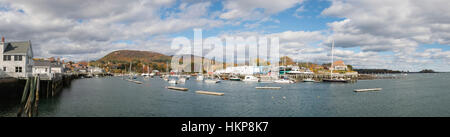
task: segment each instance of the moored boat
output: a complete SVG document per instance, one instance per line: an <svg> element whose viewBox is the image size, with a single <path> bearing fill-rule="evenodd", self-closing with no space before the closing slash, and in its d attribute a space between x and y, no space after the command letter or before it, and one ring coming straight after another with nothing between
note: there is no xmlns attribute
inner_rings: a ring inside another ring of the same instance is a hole
<svg viewBox="0 0 450 137"><path fill-rule="evenodd" d="M302 80L304 81L302 82L315 82L315 80L311 78L307 78Z"/></svg>
<svg viewBox="0 0 450 137"><path fill-rule="evenodd" d="M293 80L285 79L277 79L279 80L275 80L274 83L288 84L295 83Z"/></svg>
<svg viewBox="0 0 450 137"><path fill-rule="evenodd" d="M250 82L259 82L259 79L256 77L252 75L249 75L245 76L244 80L241 81Z"/></svg>
<svg viewBox="0 0 450 137"><path fill-rule="evenodd" d="M241 81L241 79L240 78L236 76L233 76L228 80L233 81Z"/></svg>

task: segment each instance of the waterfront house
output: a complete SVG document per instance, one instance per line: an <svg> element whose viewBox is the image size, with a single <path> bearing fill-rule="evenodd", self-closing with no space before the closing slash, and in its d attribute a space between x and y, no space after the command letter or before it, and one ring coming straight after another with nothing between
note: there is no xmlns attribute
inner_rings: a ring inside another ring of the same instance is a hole
<svg viewBox="0 0 450 137"><path fill-rule="evenodd" d="M43 75L51 75L51 62L48 60L35 60L34 63L33 70L33 74L36 75L38 74L42 76Z"/></svg>
<svg viewBox="0 0 450 137"><path fill-rule="evenodd" d="M347 66L347 64L346 66L342 60L339 60L332 63L334 64L330 67L334 69L332 70L343 70L344 71L348 69Z"/></svg>
<svg viewBox="0 0 450 137"><path fill-rule="evenodd" d="M0 77L4 77L25 78L32 76L33 54L31 41L13 42L5 42L5 38L3 36L0 45Z"/></svg>
<svg viewBox="0 0 450 137"><path fill-rule="evenodd" d="M51 78L56 74L60 74L64 72L64 68L62 63L58 61L46 60L35 60L34 62L33 71L33 75L39 75L45 77Z"/></svg>
<svg viewBox="0 0 450 137"><path fill-rule="evenodd" d="M102 68L98 67L89 67L88 71L91 73L95 74L104 73L105 72Z"/></svg>

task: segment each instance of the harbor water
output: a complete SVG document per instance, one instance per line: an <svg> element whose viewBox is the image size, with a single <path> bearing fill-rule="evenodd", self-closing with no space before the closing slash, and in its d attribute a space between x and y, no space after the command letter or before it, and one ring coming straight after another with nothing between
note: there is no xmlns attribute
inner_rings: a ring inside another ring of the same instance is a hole
<svg viewBox="0 0 450 137"><path fill-rule="evenodd" d="M194 76L183 84L172 85L158 77L146 79L138 78L144 84L138 84L124 80L120 77L111 77L78 79L74 80L70 86L65 88L55 97L46 99L41 99L39 103L39 117L46 117L211 117L323 117L380 117L398 116L403 117L417 116L421 117L450 116L450 73L432 73L430 74L409 74L403 78L397 79L361 80L355 83L307 83L301 82L293 84L259 83L236 81L221 81L221 83L213 84L196 81ZM0 117L14 117L18 109L18 103L0 105ZM382 91L356 93L352 90L363 88L382 88ZM224 93L223 96L196 94L198 90ZM166 86L174 86L188 88L188 91L179 91L166 89ZM280 89L254 89L260 86L282 87Z"/></svg>

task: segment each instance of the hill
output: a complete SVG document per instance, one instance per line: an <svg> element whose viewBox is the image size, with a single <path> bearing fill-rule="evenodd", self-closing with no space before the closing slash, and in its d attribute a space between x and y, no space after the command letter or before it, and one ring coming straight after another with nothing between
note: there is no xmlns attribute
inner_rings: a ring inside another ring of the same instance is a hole
<svg viewBox="0 0 450 137"><path fill-rule="evenodd" d="M132 61L132 71L137 72L147 72L147 66L152 70L165 71L166 66L166 62L170 63L171 57L160 53L148 51L126 50L119 50L110 53L96 61L90 63L91 66L96 66L104 68L108 72L120 73L124 73L129 71L129 66Z"/></svg>
<svg viewBox="0 0 450 137"><path fill-rule="evenodd" d="M161 63L165 63L166 61L170 61L171 57L160 53L148 51L125 50L124 50L119 50L110 53L97 61L98 62L103 62L122 63L128 63L132 61L134 62L137 61L144 63L155 63L153 62Z"/></svg>
<svg viewBox="0 0 450 137"><path fill-rule="evenodd" d="M90 62L90 66L94 66L101 67L108 72L117 73L127 73L129 70L130 63L132 63L131 71L140 73L144 72L148 72L147 67L151 70L158 70L163 72L167 72L167 63L169 63L169 70L171 70L170 65L172 56L165 55L160 53L149 51L125 50L118 50L108 54L96 61ZM184 66L187 67L191 67L192 70L194 65ZM193 56L192 56L191 55L192 59L201 57ZM205 61L211 61L208 59L202 58ZM182 55L185 56L190 56L188 55Z"/></svg>

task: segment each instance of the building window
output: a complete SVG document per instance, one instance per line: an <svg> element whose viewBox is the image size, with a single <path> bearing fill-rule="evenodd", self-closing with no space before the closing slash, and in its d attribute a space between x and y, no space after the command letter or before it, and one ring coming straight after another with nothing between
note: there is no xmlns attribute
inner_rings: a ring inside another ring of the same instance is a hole
<svg viewBox="0 0 450 137"><path fill-rule="evenodd" d="M3 67L3 71L6 72L6 67Z"/></svg>
<svg viewBox="0 0 450 137"><path fill-rule="evenodd" d="M45 72L49 71L47 70L49 69L45 68Z"/></svg>
<svg viewBox="0 0 450 137"><path fill-rule="evenodd" d="M11 55L4 55L3 60L4 61L11 61Z"/></svg>
<svg viewBox="0 0 450 137"><path fill-rule="evenodd" d="M22 56L20 55L14 55L14 61L22 61Z"/></svg>
<svg viewBox="0 0 450 137"><path fill-rule="evenodd" d="M22 71L22 67L15 67L15 72L17 72L21 73Z"/></svg>

